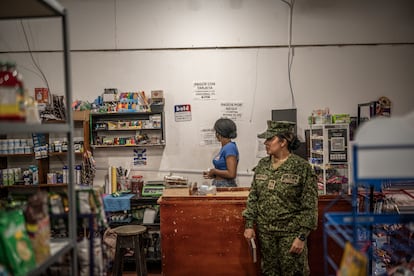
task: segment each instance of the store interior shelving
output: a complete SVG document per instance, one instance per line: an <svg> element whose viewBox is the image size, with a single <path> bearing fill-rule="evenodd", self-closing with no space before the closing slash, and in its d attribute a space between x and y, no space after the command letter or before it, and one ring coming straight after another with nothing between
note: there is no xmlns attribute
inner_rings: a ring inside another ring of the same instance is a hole
<svg viewBox="0 0 414 276"><path fill-rule="evenodd" d="M351 200L352 204L352 212L326 212L324 218L324 265L325 275L330 275L343 267L333 261L328 250L328 239L335 242L343 248L348 241L354 248L364 254L368 260L366 270L369 275L394 275L395 271L409 270L409 266L414 263L414 196L414 128L410 123L414 117L414 113L400 118L380 118L364 123L358 131L352 148L353 164L353 180Z"/></svg>
<svg viewBox="0 0 414 276"><path fill-rule="evenodd" d="M0 21L9 20L15 20L43 18L49 18L59 20L61 24L62 42L62 51L64 71L64 89L65 103L66 107L70 107L72 102L70 74L70 59L68 21L67 11L61 4L54 0L5 0L0 2ZM67 191L69 204L68 223L69 229L67 238L58 239L54 239L50 241L51 254L47 259L28 272L28 275L41 275L45 273L49 267L60 260L64 255L71 254L69 267L71 275L77 275L76 240L77 236L76 231L77 226L75 190L74 185L68 185ZM70 183L74 183L74 175L73 171L74 163L73 136L73 127L72 112L70 108L66 108L66 121L61 123L41 124L29 124L21 122L0 121L0 134L20 134L25 135L33 133L57 133L66 136L68 143L68 153L66 157L69 170L68 178Z"/></svg>
<svg viewBox="0 0 414 276"><path fill-rule="evenodd" d="M158 111L140 112L125 112L103 113L90 113L90 135L91 147L95 149L100 148L134 147L144 147L165 146L165 123L163 110Z"/></svg>

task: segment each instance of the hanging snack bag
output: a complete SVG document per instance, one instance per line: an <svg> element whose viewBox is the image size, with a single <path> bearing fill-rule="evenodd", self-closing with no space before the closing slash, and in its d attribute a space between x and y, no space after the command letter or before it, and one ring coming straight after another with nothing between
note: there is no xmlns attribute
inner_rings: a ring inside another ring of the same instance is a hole
<svg viewBox="0 0 414 276"><path fill-rule="evenodd" d="M50 255L50 222L48 210L48 194L44 191L39 191L32 195L28 200L26 208L24 211L27 232L32 244L34 250L36 263L39 265L47 259Z"/></svg>
<svg viewBox="0 0 414 276"><path fill-rule="evenodd" d="M26 231L25 222L22 210L14 210L8 211L0 212L0 263L6 266L11 273L16 276L25 275L36 266L34 255L31 242Z"/></svg>

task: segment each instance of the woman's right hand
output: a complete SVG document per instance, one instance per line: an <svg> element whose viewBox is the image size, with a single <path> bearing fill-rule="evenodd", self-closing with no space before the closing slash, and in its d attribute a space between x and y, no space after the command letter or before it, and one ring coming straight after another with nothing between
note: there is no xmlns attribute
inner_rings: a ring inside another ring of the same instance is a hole
<svg viewBox="0 0 414 276"><path fill-rule="evenodd" d="M210 179L214 178L213 169L208 169L207 171L203 171L203 177L206 179Z"/></svg>
<svg viewBox="0 0 414 276"><path fill-rule="evenodd" d="M209 171L203 171L203 175L204 179L210 179L209 175Z"/></svg>
<svg viewBox="0 0 414 276"><path fill-rule="evenodd" d="M247 229L246 228L244 232L244 236L246 239L250 239L255 238L255 232L253 228L248 228Z"/></svg>

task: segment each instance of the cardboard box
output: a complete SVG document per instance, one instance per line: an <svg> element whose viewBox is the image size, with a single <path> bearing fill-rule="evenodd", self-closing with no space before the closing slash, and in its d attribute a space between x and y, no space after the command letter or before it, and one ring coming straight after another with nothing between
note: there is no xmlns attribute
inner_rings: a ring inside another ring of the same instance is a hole
<svg viewBox="0 0 414 276"><path fill-rule="evenodd" d="M157 99L162 99L164 98L163 91L164 90L154 90L152 91L151 92L151 98L152 100Z"/></svg>
<svg viewBox="0 0 414 276"><path fill-rule="evenodd" d="M35 88L35 98L36 102L40 104L44 104L48 103L49 99L49 92L47 88Z"/></svg>
<svg viewBox="0 0 414 276"><path fill-rule="evenodd" d="M89 121L89 118L90 110L84 110L80 111L76 110L74 111L73 112L73 120L76 121Z"/></svg>

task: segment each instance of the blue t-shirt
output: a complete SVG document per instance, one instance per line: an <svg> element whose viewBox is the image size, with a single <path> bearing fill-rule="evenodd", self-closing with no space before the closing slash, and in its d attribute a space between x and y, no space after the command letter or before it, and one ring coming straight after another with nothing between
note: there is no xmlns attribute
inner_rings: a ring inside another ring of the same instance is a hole
<svg viewBox="0 0 414 276"><path fill-rule="evenodd" d="M221 170L227 170L226 159L229 156L236 156L237 162L239 161L239 154L237 146L235 142L229 142L220 149L220 151L216 157L212 161L215 168Z"/></svg>

